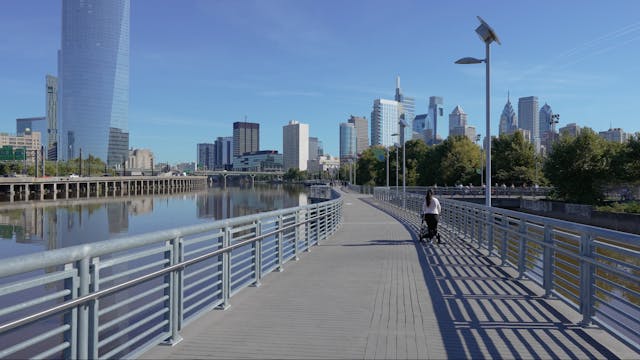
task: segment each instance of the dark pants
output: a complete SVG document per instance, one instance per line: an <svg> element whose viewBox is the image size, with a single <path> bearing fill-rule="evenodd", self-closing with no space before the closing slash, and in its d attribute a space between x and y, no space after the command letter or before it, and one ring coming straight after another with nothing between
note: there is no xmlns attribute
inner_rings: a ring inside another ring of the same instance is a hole
<svg viewBox="0 0 640 360"><path fill-rule="evenodd" d="M439 219L439 215L437 214L424 214L424 219L427 224L428 230L428 237L431 238L435 237L437 234L437 227Z"/></svg>

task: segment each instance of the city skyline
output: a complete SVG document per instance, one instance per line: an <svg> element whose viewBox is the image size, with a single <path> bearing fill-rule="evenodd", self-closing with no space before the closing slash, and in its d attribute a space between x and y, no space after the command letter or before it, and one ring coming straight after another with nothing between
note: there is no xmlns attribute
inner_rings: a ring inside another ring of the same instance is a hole
<svg viewBox="0 0 640 360"><path fill-rule="evenodd" d="M619 127L630 133L640 131L639 121L622 109L633 108L637 93L633 79L639 79L640 4L633 2L585 3L576 1L536 3L536 8L545 13L544 27L536 16L522 17L514 5L502 2L486 4L464 1L433 5L415 1L354 1L342 4L337 12L334 2L274 1L208 2L204 1L153 1L139 0L131 3L131 98L129 116L130 147L152 149L156 162L196 162L196 145L232 135L232 123L244 120L261 124L261 148L282 150L281 128L293 119L309 125L309 135L322 140L326 154L338 155L339 124L352 115L369 117L374 98L392 99L394 78L402 76L402 93L415 99L415 114L426 114L429 96L443 96L445 114L460 105L468 115L468 123L484 135L484 66L454 65L456 59L466 56L482 57L483 45L473 30L477 25L476 15L482 16L497 32L503 45L492 47L492 134L497 136L500 115L510 92L512 99L537 95L540 105L547 103L561 116L558 128L571 123L601 131ZM62 11L61 1L28 1L4 0L0 14L0 30L5 45L0 50L0 131L12 133L16 119L45 116L45 75L57 75L57 51L60 47ZM395 15L403 19L403 26L370 26ZM443 138L448 134L445 120L436 129ZM386 51L377 51L379 44L385 44ZM394 56L395 51L409 56Z"/></svg>

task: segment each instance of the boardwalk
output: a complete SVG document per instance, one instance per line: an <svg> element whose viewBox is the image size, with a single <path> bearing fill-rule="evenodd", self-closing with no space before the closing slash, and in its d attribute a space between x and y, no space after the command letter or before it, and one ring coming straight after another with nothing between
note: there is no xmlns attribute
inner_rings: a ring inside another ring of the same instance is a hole
<svg viewBox="0 0 640 360"><path fill-rule="evenodd" d="M346 194L343 227L330 239L301 256L300 261L288 264L283 272L266 276L261 287L244 290L231 299L231 308L224 311L214 311L188 325L182 332L184 340L173 347L159 345L142 356L149 359L234 358L567 358L637 358L638 354L601 330L576 326L581 317L559 301L542 298L541 291L529 281L515 281L508 269L501 267L460 239L454 239L442 228L445 245L418 246L411 235L417 219L404 218L401 212L376 203L372 198Z"/></svg>

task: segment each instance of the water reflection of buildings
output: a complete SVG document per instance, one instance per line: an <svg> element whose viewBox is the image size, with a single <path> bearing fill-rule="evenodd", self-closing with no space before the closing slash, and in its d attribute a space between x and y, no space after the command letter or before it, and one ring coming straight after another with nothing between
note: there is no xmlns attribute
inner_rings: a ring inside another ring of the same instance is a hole
<svg viewBox="0 0 640 360"><path fill-rule="evenodd" d="M0 212L0 239L14 240L18 243L42 245L47 249L53 249L90 242L108 239L110 234L127 233L129 228L129 217L153 212L153 198L148 198L114 202L78 204L64 206L28 207Z"/></svg>
<svg viewBox="0 0 640 360"><path fill-rule="evenodd" d="M266 188L228 188L226 189L212 189L206 193L198 194L197 199L197 216L200 218L210 218L217 220L248 215L256 213L269 211L291 207L295 207L307 204L307 195L299 189L295 190L293 195L291 191L283 192L282 189Z"/></svg>

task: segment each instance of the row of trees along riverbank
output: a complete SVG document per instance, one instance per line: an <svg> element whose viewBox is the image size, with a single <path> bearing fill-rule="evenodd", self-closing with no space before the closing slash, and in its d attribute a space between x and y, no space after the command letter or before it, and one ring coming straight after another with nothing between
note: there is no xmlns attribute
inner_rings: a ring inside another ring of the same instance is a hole
<svg viewBox="0 0 640 360"><path fill-rule="evenodd" d="M585 204L600 204L605 200L604 191L607 186L623 185L640 186L640 133L636 133L628 142L622 144L606 141L590 129L584 129L577 137L561 136L545 156L536 154L533 144L525 140L520 132L491 139L492 178L494 183L518 186L549 185L555 187L554 198L564 201ZM438 145L428 146L421 140L406 141L406 186L450 186L458 184L480 186L484 160L484 154L481 148L465 137L450 137ZM373 146L363 152L357 161L357 184L386 186L386 158L387 150L380 146ZM402 148L390 147L389 152L389 184L396 184L396 169L399 164L398 181L402 185ZM345 168L341 172L347 173Z"/></svg>

